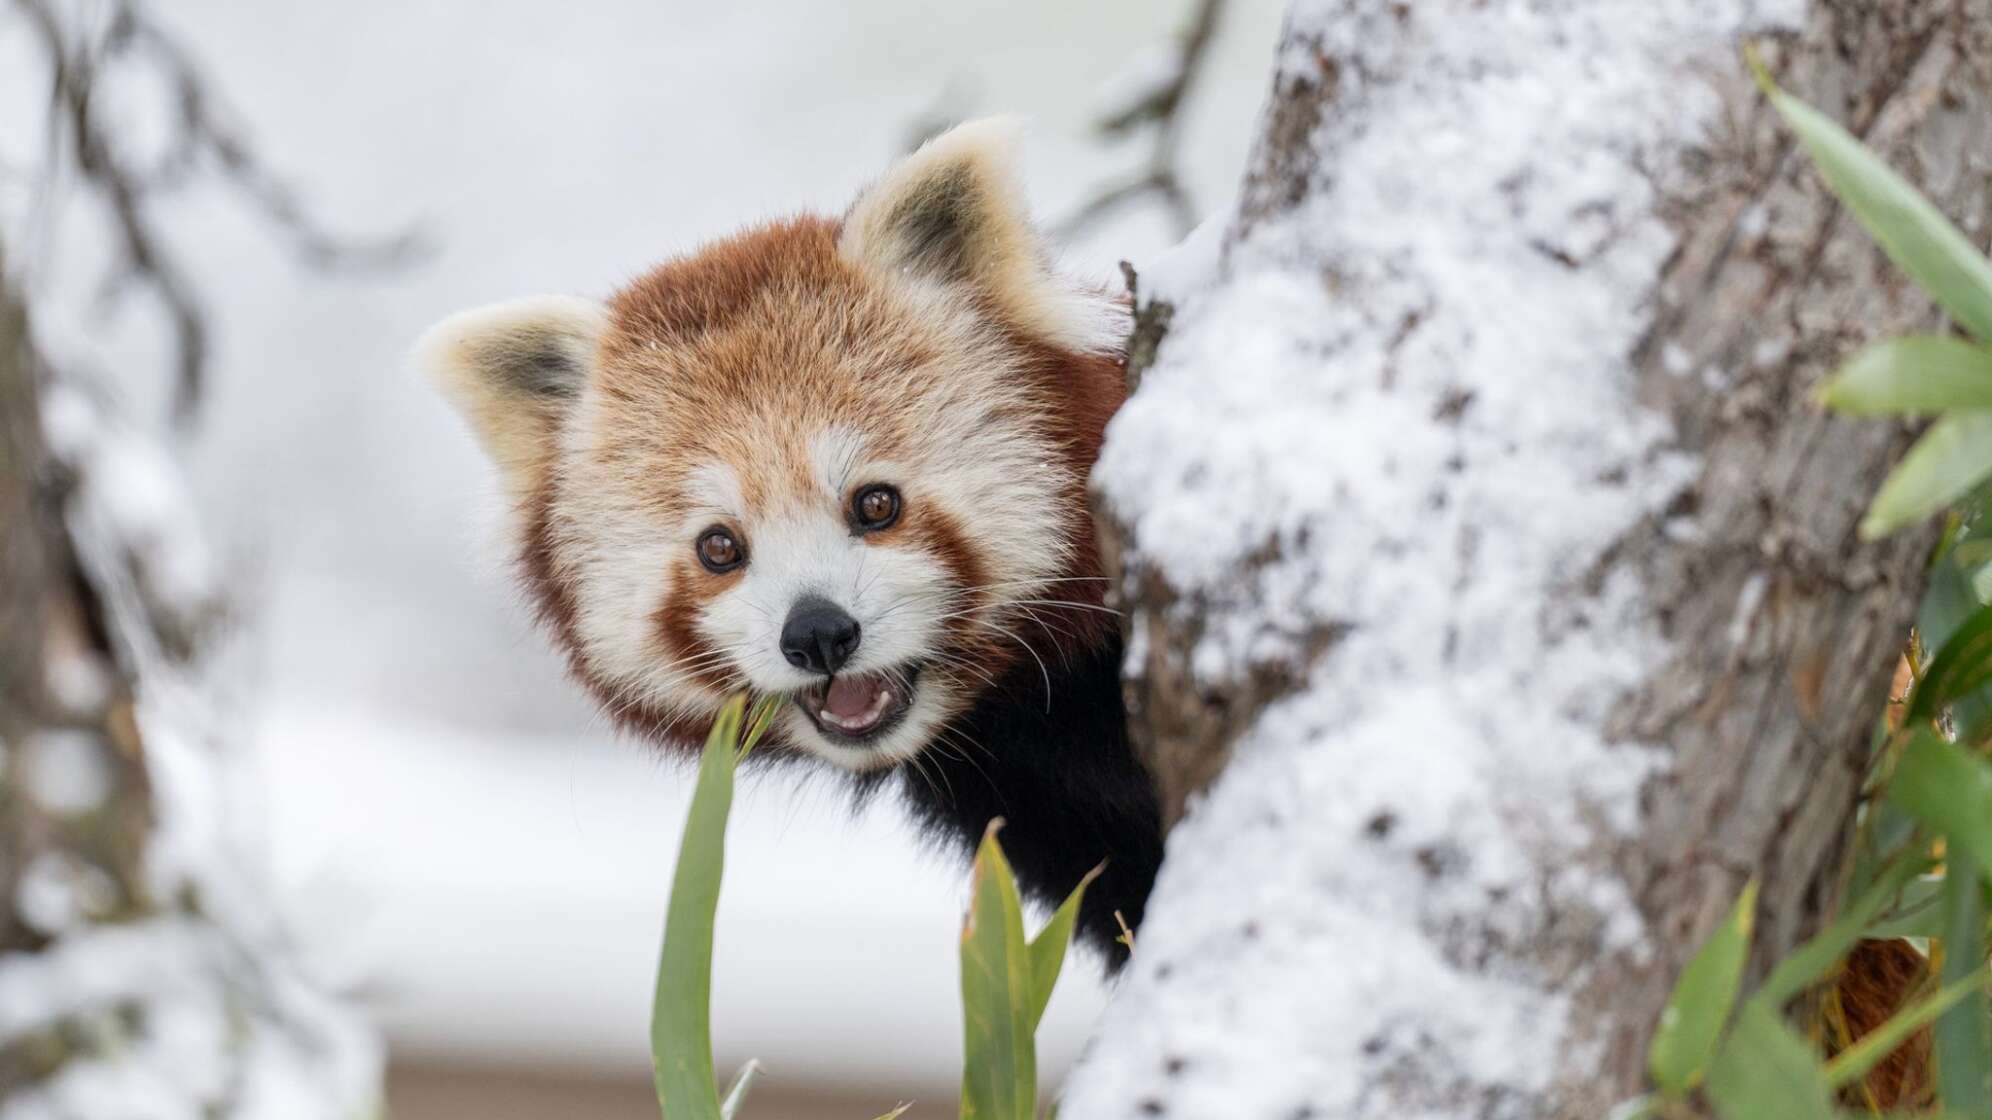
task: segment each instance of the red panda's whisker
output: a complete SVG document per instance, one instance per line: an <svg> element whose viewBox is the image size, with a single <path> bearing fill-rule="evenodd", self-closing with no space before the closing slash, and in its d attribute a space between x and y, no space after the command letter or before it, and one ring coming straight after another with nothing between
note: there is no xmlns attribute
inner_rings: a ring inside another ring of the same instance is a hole
<svg viewBox="0 0 1992 1120"><path fill-rule="evenodd" d="M700 653L673 659L665 667L674 668L690 666L724 659L727 655L727 651L721 650L711 650Z"/></svg>
<svg viewBox="0 0 1992 1120"><path fill-rule="evenodd" d="M995 789L995 783L988 773L961 745L954 742L943 733L932 741L932 747L947 757L955 758L976 770L985 782Z"/></svg>
<svg viewBox="0 0 1992 1120"><path fill-rule="evenodd" d="M1110 582L1104 577L1049 577L990 582L981 584L959 585L904 593L902 598L912 600L936 598L941 599L963 597L981 592L1002 590L1019 587L1039 587L1050 584L1078 582Z"/></svg>
<svg viewBox="0 0 1992 1120"><path fill-rule="evenodd" d="M1000 689L1000 683L982 668L951 652L935 655L934 661L938 664L974 673L994 689Z"/></svg>
<svg viewBox="0 0 1992 1120"><path fill-rule="evenodd" d="M990 749L963 729L956 727L946 729L942 732L951 744L964 751L964 758L968 757L968 751L978 752L985 757L993 761L997 757Z"/></svg>
<svg viewBox="0 0 1992 1120"><path fill-rule="evenodd" d="M1046 711L1049 711L1052 703L1053 691L1049 669L1043 659L1031 645L1017 633L985 618L973 617L969 620L980 626L1008 636L1026 650L1039 665L1046 691Z"/></svg>
<svg viewBox="0 0 1992 1120"><path fill-rule="evenodd" d="M945 600L957 597L957 593L951 592L938 594L924 595L912 593L905 594L896 603L875 615L875 620L881 620L906 607L924 602L929 598Z"/></svg>
<svg viewBox="0 0 1992 1120"><path fill-rule="evenodd" d="M1012 605L1023 606L1027 605L1053 607L1063 607L1093 611L1118 617L1123 613L1107 606L1066 600L1032 599L1014 600Z"/></svg>
<svg viewBox="0 0 1992 1120"><path fill-rule="evenodd" d="M861 598L877 581L884 571L882 567L873 573L871 579L865 582L854 591L854 598ZM862 579L864 573L865 555L861 553L859 564L858 578Z"/></svg>
<svg viewBox="0 0 1992 1120"><path fill-rule="evenodd" d="M1105 577L1047 577L1035 579L1023 579L964 586L961 590L969 592L997 590L1022 586L1039 586L1047 584L1075 582L1091 582L1106 583L1110 581Z"/></svg>
<svg viewBox="0 0 1992 1120"><path fill-rule="evenodd" d="M918 754L907 756L906 761L912 764L913 768L937 795L941 793L940 788L936 786ZM945 770L937 767L935 772L939 774L942 784L946 786L946 796L951 800L955 799L951 783L947 778Z"/></svg>
<svg viewBox="0 0 1992 1120"><path fill-rule="evenodd" d="M670 664L684 664L724 656L727 651L717 648L707 648L686 655L670 659Z"/></svg>
<svg viewBox="0 0 1992 1120"><path fill-rule="evenodd" d="M1070 627L1062 626L1048 620L1029 607L1021 604L1011 604L1039 627L1055 637L1060 637L1076 640L1078 636ZM1059 653L1062 669L1069 670L1071 666L1069 651L1060 643L1057 647Z"/></svg>

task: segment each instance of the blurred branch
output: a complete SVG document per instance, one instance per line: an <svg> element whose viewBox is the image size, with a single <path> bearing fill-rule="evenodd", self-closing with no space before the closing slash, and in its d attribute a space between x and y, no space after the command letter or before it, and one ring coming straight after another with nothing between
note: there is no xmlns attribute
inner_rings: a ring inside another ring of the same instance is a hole
<svg viewBox="0 0 1992 1120"><path fill-rule="evenodd" d="M180 44L153 21L138 0L115 0L100 31L65 26L60 0L14 0L36 31L52 71L49 123L50 156L44 176L57 176L65 159L105 201L123 260L105 280L106 294L113 297L134 284L149 289L165 311L175 339L174 423L183 427L192 423L203 396L209 353L208 332L201 297L165 243L147 208L152 198L182 186L205 166L234 188L298 251L305 265L316 269L398 267L420 256L425 243L411 231L376 240L353 240L327 232L310 217L293 188L265 166L251 145L217 113L210 84ZM166 156L150 168L136 168L124 153L132 144L97 108L95 94L110 69L128 64L141 57L160 67L175 109Z"/></svg>
<svg viewBox="0 0 1992 1120"><path fill-rule="evenodd" d="M1154 131L1144 167L1130 178L1103 187L1055 229L1061 239L1069 239L1122 207L1150 198L1160 201L1172 218L1178 237L1187 235L1196 225L1197 212L1177 169L1183 111L1215 37L1226 0L1198 0L1187 27L1162 49L1167 53L1149 60L1146 73L1132 75L1127 90L1110 100L1095 128L1102 134L1115 139L1146 128Z"/></svg>
<svg viewBox="0 0 1992 1120"><path fill-rule="evenodd" d="M904 126L901 154L909 154L971 116L980 95L971 80L956 77L950 79L930 104Z"/></svg>

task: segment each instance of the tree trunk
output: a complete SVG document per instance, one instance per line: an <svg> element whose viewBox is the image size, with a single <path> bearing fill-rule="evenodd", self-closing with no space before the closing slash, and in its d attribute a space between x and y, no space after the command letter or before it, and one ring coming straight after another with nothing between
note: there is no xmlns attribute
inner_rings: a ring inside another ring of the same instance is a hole
<svg viewBox="0 0 1992 1120"><path fill-rule="evenodd" d="M1095 489L1130 624L1129 709L1176 829L1129 977L1067 1095L1070 1116L1596 1116L1642 1090L1645 1048L1675 975L1752 876L1762 883L1754 967L1783 954L1831 911L1868 746L1920 591L1929 530L1863 544L1855 523L1908 436L1901 426L1825 415L1808 392L1861 342L1940 321L1833 201L1743 73L1741 48L1754 37L1782 83L1866 137L1968 231L1992 219L1992 2L1973 0L1432 2L1307 0L1290 12L1259 144L1216 260L1167 262L1142 295L1174 304L1152 367L1111 433Z"/></svg>
<svg viewBox="0 0 1992 1120"><path fill-rule="evenodd" d="M149 786L138 748L130 684L116 672L97 604L80 573L59 510L58 478L41 436L38 367L28 338L26 313L9 288L0 284L0 777L0 961L46 950L72 923L129 921L155 910L143 876L143 843L151 825ZM30 1084L61 1063L69 1048L53 1034L25 1033L0 1045L0 1087Z"/></svg>
<svg viewBox="0 0 1992 1120"><path fill-rule="evenodd" d="M170 467L132 433L120 430L78 390L49 377L33 346L27 310L0 268L0 892L0 1112L8 1116L296 1117L300 1120L351 1120L378 1110L380 1053L371 1028L312 981L271 912L262 881L233 833L227 749L204 735L191 682L176 677L215 612L187 564L190 527L170 500Z"/></svg>

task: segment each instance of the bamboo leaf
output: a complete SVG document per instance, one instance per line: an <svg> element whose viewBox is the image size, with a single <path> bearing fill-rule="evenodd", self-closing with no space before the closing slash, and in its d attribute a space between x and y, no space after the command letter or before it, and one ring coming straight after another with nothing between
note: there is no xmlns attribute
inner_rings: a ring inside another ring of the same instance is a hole
<svg viewBox="0 0 1992 1120"><path fill-rule="evenodd" d="M652 1021L652 1055L656 1090L665 1120L721 1120L721 1112L713 1066L710 1030L710 993L713 928L724 862L724 831L730 807L745 698L737 696L723 707L709 735L702 758L674 873L654 998Z"/></svg>
<svg viewBox="0 0 1992 1120"><path fill-rule="evenodd" d="M1942 937L1944 928L1944 913L1942 898L1945 888L1945 879L1939 876L1910 882L1904 889L1897 905L1873 923L1862 935L1867 939L1926 938Z"/></svg>
<svg viewBox="0 0 1992 1120"><path fill-rule="evenodd" d="M1992 1004L1981 985L1966 994L1937 1021L1933 1030L1933 1047L1937 1068L1938 1099L1946 1112L1957 1116L1992 1117ZM1946 891L1947 926L1941 977L1947 989L1983 972L1988 953L1984 897L1976 879L1989 865L1972 852L1954 848L1947 852Z"/></svg>
<svg viewBox="0 0 1992 1120"><path fill-rule="evenodd" d="M763 1067L757 1060L750 1059L742 1067L721 1103L720 1110L723 1120L736 1120L747 1094L758 1079Z"/></svg>
<svg viewBox="0 0 1992 1120"><path fill-rule="evenodd" d="M1946 414L1931 425L1887 477L1861 523L1860 534L1870 539L1882 537L1937 511L1969 491L1992 472L1992 411L1971 411Z"/></svg>
<svg viewBox="0 0 1992 1120"><path fill-rule="evenodd" d="M1831 1093L1812 1047L1791 1031L1768 1005L1754 1002L1744 1006L1708 1073L1708 1094L1723 1120L1815 1120L1832 1114Z"/></svg>
<svg viewBox="0 0 1992 1120"><path fill-rule="evenodd" d="M1857 1081L1892 1053L1915 1033L1961 1001L1975 993L1983 993L1992 978L1992 969L1981 967L1977 971L1902 1009L1864 1035L1826 1064L1825 1073L1829 1085L1836 1089Z"/></svg>
<svg viewBox="0 0 1992 1120"><path fill-rule="evenodd" d="M1965 555L1979 545L1992 545L1992 517L1985 512L1986 488L1983 484L1961 506L1965 514L1955 532L1947 534L1951 543L1937 554L1932 563L1923 598L1918 608L1917 631L1924 648L1933 654L1947 644L1960 628L1985 604L1977 592ZM1984 729L1992 726L1992 686L1953 699L1948 706L1964 741L1976 741Z"/></svg>
<svg viewBox="0 0 1992 1120"><path fill-rule="evenodd" d="M1033 1000L1030 1010L1030 1021L1033 1031L1041 1020L1057 982L1086 889L1104 871L1104 863L1089 870L1029 945Z"/></svg>
<svg viewBox="0 0 1992 1120"><path fill-rule="evenodd" d="M1903 722L1912 724L1933 718L1954 700L1970 694L1992 680L1992 607L1980 607L1965 620L1936 653L1910 693Z"/></svg>
<svg viewBox="0 0 1992 1120"><path fill-rule="evenodd" d="M1926 591L1918 607L1916 625L1919 641L1923 649L1931 653L1942 648L1984 603L1976 596L1968 570L1961 563L1959 548L1967 542L1947 532L1950 544L1936 553L1931 563Z"/></svg>
<svg viewBox="0 0 1992 1120"><path fill-rule="evenodd" d="M1923 196L1841 126L1798 99L1772 86L1766 90L1775 108L1790 125L1832 189L1890 257L1924 289L1934 301L1978 340L1992 342L1992 263Z"/></svg>
<svg viewBox="0 0 1992 1120"><path fill-rule="evenodd" d="M1958 409L1992 409L1992 351L1950 336L1916 336L1881 341L1862 350L1821 389L1821 402L1837 410L1854 414L1933 413Z"/></svg>
<svg viewBox="0 0 1992 1120"><path fill-rule="evenodd" d="M752 751L772 725L782 705L787 702L781 695L770 695L758 698L745 718L746 731L738 749L738 760L744 760Z"/></svg>
<svg viewBox="0 0 1992 1120"><path fill-rule="evenodd" d="M1669 1096L1680 1098L1700 1082L1735 1001L1751 936L1757 887L1753 879L1744 889L1725 921L1716 929L1683 971L1663 1012L1660 1025L1649 1051L1649 1070L1656 1085Z"/></svg>
<svg viewBox="0 0 1992 1120"><path fill-rule="evenodd" d="M1775 1010L1808 986L1825 977L1843 959L1874 919L1891 905L1909 881L1929 867L1930 861L1919 853L1904 852L1889 864L1869 890L1826 929L1787 955L1769 975L1751 999Z"/></svg>
<svg viewBox="0 0 1992 1120"><path fill-rule="evenodd" d="M1966 855L1978 868L1992 867L1992 765L1926 729L1921 729L1904 749L1888 791L1891 800L1946 840L1951 864L1949 875L1958 875L1959 855Z"/></svg>
<svg viewBox="0 0 1992 1120"><path fill-rule="evenodd" d="M1032 1120L1036 1099L1032 964L1023 933L1021 904L1013 876L995 836L1002 822L992 821L978 849L973 872L970 907L961 934L961 985L964 1021L964 1069L960 1120Z"/></svg>

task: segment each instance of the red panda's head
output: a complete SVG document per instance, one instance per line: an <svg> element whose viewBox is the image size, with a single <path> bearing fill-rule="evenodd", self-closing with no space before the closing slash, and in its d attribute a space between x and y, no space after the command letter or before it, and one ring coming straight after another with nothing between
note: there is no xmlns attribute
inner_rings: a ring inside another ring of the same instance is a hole
<svg viewBox="0 0 1992 1120"><path fill-rule="evenodd" d="M912 757L1018 664L1056 673L1060 658L1107 634L1084 483L1123 387L1117 355L1125 324L1117 301L1054 275L1011 175L1012 129L997 121L960 126L901 162L838 219L806 217L753 229L656 268L606 302L547 296L466 312L440 323L421 342L419 361L466 417L502 474L527 584L582 682L624 724L671 742L697 739L722 699L741 689L790 695L779 740L843 766L868 770Z"/></svg>

